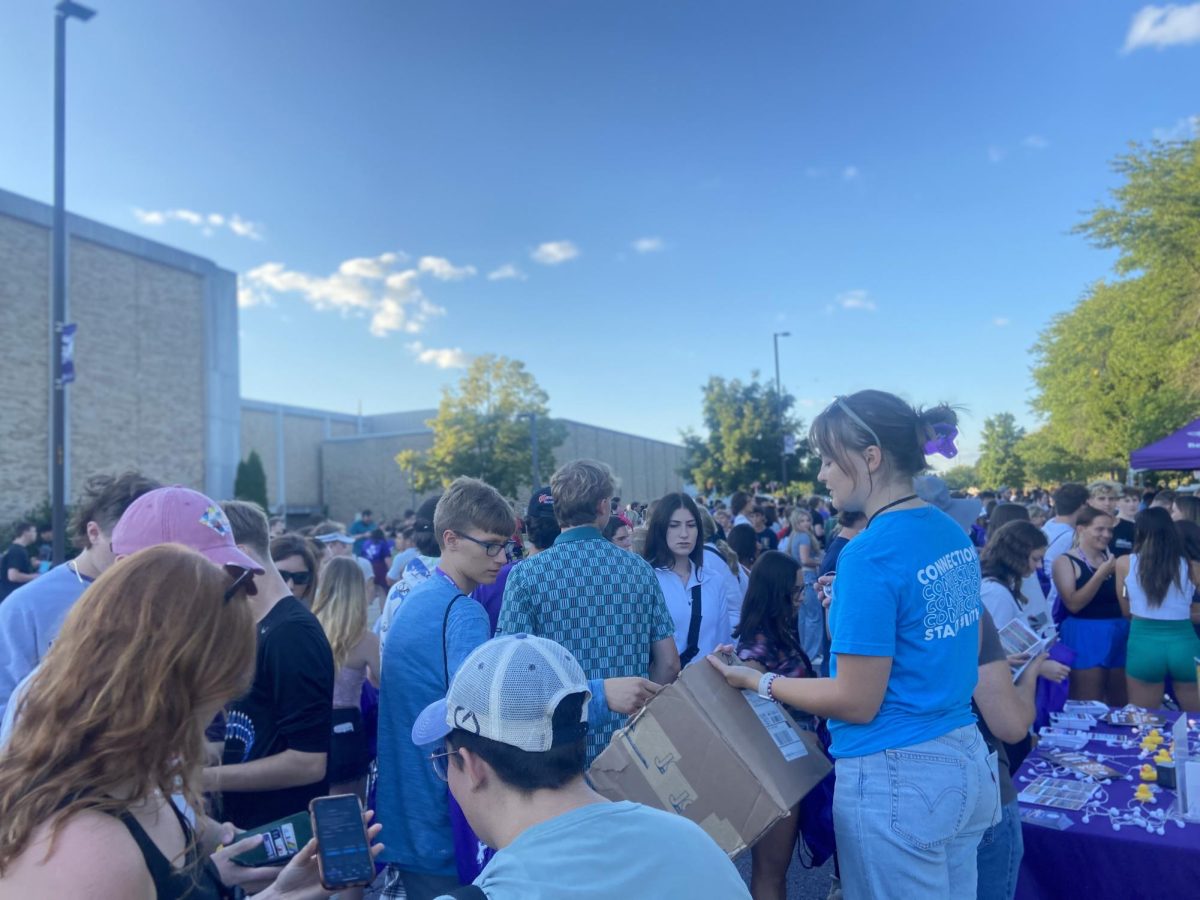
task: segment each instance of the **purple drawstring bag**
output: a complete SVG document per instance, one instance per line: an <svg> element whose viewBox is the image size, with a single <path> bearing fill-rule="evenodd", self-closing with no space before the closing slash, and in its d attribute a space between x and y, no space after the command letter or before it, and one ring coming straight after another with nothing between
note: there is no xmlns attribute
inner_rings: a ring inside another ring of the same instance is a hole
<svg viewBox="0 0 1200 900"><path fill-rule="evenodd" d="M1039 677L1036 688L1036 718L1033 726L1035 731L1050 724L1050 714L1062 711L1069 694L1069 679L1056 683ZM1072 668L1077 652L1059 641L1051 647L1049 653L1050 658Z"/></svg>

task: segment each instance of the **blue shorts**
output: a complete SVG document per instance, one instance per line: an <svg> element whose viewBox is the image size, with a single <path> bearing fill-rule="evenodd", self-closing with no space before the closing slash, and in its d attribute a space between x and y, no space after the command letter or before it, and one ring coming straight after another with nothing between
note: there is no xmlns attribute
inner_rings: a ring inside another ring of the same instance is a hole
<svg viewBox="0 0 1200 900"><path fill-rule="evenodd" d="M1060 624L1061 641L1077 653L1072 669L1086 669L1098 667L1109 669L1124 669L1126 664L1126 650L1130 626L1129 621L1123 618L1107 619L1087 619L1069 616Z"/></svg>

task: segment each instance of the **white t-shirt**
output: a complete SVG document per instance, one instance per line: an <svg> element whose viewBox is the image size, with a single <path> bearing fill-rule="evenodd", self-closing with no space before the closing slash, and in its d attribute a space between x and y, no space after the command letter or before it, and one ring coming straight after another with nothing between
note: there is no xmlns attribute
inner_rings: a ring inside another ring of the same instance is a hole
<svg viewBox="0 0 1200 900"><path fill-rule="evenodd" d="M698 569L692 564L687 585L669 568L658 568L654 570L675 624L675 638L678 650L681 655L687 650L692 611L692 587L700 585L701 617L697 643L698 651L689 664L701 661L720 644L729 642L732 628L728 604L729 598L727 583L721 579L715 567L706 565Z"/></svg>
<svg viewBox="0 0 1200 900"><path fill-rule="evenodd" d="M725 560L720 554L706 545L704 553L704 570L711 569L711 574L719 580L725 582L724 587L726 602L731 630L739 624L742 604L745 592L745 588L740 582L737 576L733 574ZM734 639L730 634L730 640Z"/></svg>
<svg viewBox="0 0 1200 900"><path fill-rule="evenodd" d="M1190 616L1194 587L1190 579L1190 568L1187 560L1181 558L1179 565L1179 584L1171 582L1161 604L1157 606L1151 606L1145 591L1138 579L1139 554L1130 554L1129 573L1125 580L1125 587L1129 600L1130 611L1133 617L1162 621L1190 620Z"/></svg>
<svg viewBox="0 0 1200 900"><path fill-rule="evenodd" d="M1053 563L1060 556L1072 548L1074 536L1074 527L1050 518L1041 529L1049 541L1044 561L1044 569L1047 576L1052 576Z"/></svg>
<svg viewBox="0 0 1200 900"><path fill-rule="evenodd" d="M984 578L981 587L981 600L991 616L997 628L1000 629L1013 620L1019 618L1034 631L1041 636L1047 636L1054 633L1055 628L1048 604L1045 599L1035 576L1031 576L1033 583L1033 595L1029 593L1029 579L1022 583L1021 594L1028 601L1023 607L1006 586L991 578Z"/></svg>

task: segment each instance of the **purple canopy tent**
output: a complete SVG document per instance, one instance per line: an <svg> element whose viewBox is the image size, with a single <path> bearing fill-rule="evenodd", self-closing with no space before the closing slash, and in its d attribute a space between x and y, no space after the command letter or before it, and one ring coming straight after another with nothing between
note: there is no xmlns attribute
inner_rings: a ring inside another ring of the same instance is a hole
<svg viewBox="0 0 1200 900"><path fill-rule="evenodd" d="M1135 470L1200 470L1200 419L1196 419L1175 432L1132 453L1130 467Z"/></svg>

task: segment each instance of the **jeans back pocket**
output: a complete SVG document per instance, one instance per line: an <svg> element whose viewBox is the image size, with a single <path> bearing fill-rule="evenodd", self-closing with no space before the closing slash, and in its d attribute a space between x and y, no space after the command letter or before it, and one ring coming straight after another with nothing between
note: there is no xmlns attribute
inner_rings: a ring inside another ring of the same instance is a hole
<svg viewBox="0 0 1200 900"><path fill-rule="evenodd" d="M910 749L886 750L891 801L891 825L894 832L916 848L932 849L954 838L963 828L967 820L968 778L965 759L961 756Z"/></svg>

